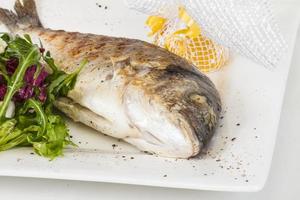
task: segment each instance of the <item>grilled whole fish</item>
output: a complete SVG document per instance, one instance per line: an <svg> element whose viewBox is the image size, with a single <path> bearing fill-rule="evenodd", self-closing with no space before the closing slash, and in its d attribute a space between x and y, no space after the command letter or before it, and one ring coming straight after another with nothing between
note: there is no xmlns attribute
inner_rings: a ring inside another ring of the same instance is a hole
<svg viewBox="0 0 300 200"><path fill-rule="evenodd" d="M76 69L81 61L86 58L89 62L78 76L74 89L69 92L68 97L59 99L56 103L57 108L75 121L81 122L105 134L122 139L142 150L152 152L162 156L181 158L188 158L199 154L204 145L208 143L213 134L219 118L221 107L219 94L211 81L185 60L157 46L139 40L73 32L68 32L60 30L52 30L43 28L37 14L34 0L24 0L15 2L15 13L5 9L0 9L0 21L5 24L13 34L28 34L36 41L41 40L44 48L50 51L58 66L64 71L68 73Z"/></svg>

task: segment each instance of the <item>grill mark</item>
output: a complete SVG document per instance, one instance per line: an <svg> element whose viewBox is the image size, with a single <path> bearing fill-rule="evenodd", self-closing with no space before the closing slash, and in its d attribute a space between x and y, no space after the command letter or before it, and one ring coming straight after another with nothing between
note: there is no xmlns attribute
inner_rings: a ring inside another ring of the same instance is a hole
<svg viewBox="0 0 300 200"><path fill-rule="evenodd" d="M95 50L99 50L100 49L106 45L106 43L102 42L98 42L100 43L97 43L94 47Z"/></svg>
<svg viewBox="0 0 300 200"><path fill-rule="evenodd" d="M59 33L55 32L52 33L47 37L48 41L51 41L55 39L55 38L59 36Z"/></svg>

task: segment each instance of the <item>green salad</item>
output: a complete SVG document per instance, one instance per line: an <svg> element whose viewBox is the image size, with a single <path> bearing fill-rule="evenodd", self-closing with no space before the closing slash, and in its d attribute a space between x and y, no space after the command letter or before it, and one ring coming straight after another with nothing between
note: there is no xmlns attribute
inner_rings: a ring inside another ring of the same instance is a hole
<svg viewBox="0 0 300 200"><path fill-rule="evenodd" d="M63 117L55 112L53 104L57 98L67 95L70 90L74 87L78 73L88 61L83 60L79 68L71 74L67 74L59 69L51 56L49 51L45 51L42 44L38 45L33 43L29 35L19 36L12 36L3 32L0 37L6 44L5 50L0 51L0 147L0 151L4 151L14 147L31 146L38 155L53 159L58 156L63 155L64 148L68 145L74 145L70 139L68 127Z"/></svg>

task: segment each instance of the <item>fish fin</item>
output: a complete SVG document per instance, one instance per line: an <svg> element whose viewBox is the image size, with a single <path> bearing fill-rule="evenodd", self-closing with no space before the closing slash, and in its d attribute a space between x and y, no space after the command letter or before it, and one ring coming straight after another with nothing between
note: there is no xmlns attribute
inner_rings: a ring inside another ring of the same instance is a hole
<svg viewBox="0 0 300 200"><path fill-rule="evenodd" d="M16 14L11 11L6 9L0 8L0 23L2 23L11 31L13 31L17 29L18 28L17 24L18 18Z"/></svg>
<svg viewBox="0 0 300 200"><path fill-rule="evenodd" d="M9 30L13 32L21 28L34 27L42 27L42 25L39 18L34 0L22 0L22 3L20 0L16 0L14 7L15 13L12 11L7 9L1 8L0 9L0 23L3 23Z"/></svg>

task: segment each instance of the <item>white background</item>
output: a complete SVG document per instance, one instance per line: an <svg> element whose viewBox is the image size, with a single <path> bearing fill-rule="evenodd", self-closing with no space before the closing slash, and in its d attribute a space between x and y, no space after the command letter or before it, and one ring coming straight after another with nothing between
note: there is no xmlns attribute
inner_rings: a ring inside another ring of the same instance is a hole
<svg viewBox="0 0 300 200"><path fill-rule="evenodd" d="M300 155L300 133L299 129L300 119L299 115L300 113L300 34L298 31L298 38L290 73L282 113L275 152L272 164L270 176L265 187L261 192L253 193L234 193L214 192L172 189L149 187L99 183L72 181L22 178L0 177L0 199L21 199L25 200L29 199L33 200L56 199L72 200L81 199L153 199L158 200L162 199L166 200L170 199L174 200L179 199L203 199L207 200L214 199L228 199L232 200L239 199L270 199L274 200L279 199L299 199L300 191Z"/></svg>

